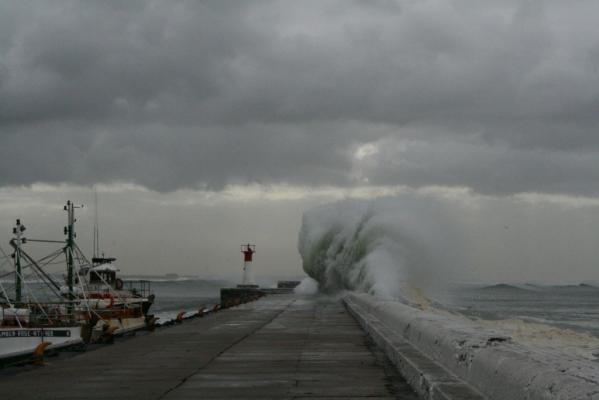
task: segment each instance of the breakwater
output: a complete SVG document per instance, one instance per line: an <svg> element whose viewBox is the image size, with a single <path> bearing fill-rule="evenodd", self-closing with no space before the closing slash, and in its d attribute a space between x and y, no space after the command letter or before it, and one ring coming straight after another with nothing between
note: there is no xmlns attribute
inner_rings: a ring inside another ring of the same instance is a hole
<svg viewBox="0 0 599 400"><path fill-rule="evenodd" d="M381 301L369 295L352 293L343 298L347 307L377 344L382 348L404 376L424 399L441 399L486 398L494 400L533 399L599 399L599 365L576 357L549 353L516 343L511 338L493 330L485 330L459 317L421 310L393 301Z"/></svg>

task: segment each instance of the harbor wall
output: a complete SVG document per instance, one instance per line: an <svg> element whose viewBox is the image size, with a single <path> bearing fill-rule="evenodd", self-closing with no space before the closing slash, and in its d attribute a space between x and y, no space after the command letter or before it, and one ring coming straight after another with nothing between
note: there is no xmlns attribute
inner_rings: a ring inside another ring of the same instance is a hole
<svg viewBox="0 0 599 400"><path fill-rule="evenodd" d="M256 300L265 295L280 294L285 294L292 293L294 289L299 283L295 281L279 281L277 287L269 288L263 288L252 285L238 285L238 287L232 288L221 288L220 292L221 306L223 308L233 307L234 306Z"/></svg>
<svg viewBox="0 0 599 400"><path fill-rule="evenodd" d="M221 304L221 308L227 308L252 301L256 300L266 294L258 288L246 287L244 288L221 288L220 292Z"/></svg>
<svg viewBox="0 0 599 400"><path fill-rule="evenodd" d="M599 399L599 365L593 362L545 351L516 343L509 337L488 329L483 329L466 319L453 315L422 310L393 301L383 301L366 294L351 293L344 297L345 305L374 340L387 354L406 378L422 397L430 399L440 398L486 398L496 400L535 399ZM475 393L468 397L451 394L452 388L469 386L483 396L477 397Z"/></svg>

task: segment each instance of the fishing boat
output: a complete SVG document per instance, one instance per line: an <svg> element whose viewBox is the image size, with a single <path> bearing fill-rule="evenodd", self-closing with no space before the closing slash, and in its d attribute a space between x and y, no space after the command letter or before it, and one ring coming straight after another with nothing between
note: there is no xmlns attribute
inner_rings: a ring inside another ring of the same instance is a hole
<svg viewBox="0 0 599 400"><path fill-rule="evenodd" d="M0 276L0 367L37 356L42 356L45 351L55 350L82 345L82 323L77 317L74 304L64 299L56 287L49 286L48 275L34 267L35 261L29 260L28 254L24 251L22 246L27 241L23 234L25 227L18 219L13 230L14 238L9 242L15 251L10 257L0 248L3 258L0 268L6 266L12 259L14 263L14 273L8 273L14 276L14 289L11 297L2 280L7 274ZM37 278L35 282L27 283L25 269L32 271ZM43 295L42 287L49 289L54 296L53 298Z"/></svg>
<svg viewBox="0 0 599 400"><path fill-rule="evenodd" d="M153 327L155 320L148 312L154 300L154 296L151 292L150 282L142 280L134 281L124 281L117 276L119 270L113 263L116 258L94 257L92 260L93 266L84 274L86 293L80 296L80 301L86 303L86 308L90 309L96 318L89 341L95 342L100 340L108 334L117 336L141 329Z"/></svg>
<svg viewBox="0 0 599 400"><path fill-rule="evenodd" d="M114 263L117 258L100 255L97 196L97 192L95 190L95 209L93 237L93 254L91 262L79 269L78 279L85 289L77 294L77 299L83 314L88 316L88 323L90 327L89 336L85 339L91 342L96 342L143 329L152 329L156 319L148 313L155 297L151 290L151 282L144 280L129 280L125 281L118 277L119 270ZM67 202L65 208L69 213L69 224L74 223L75 219L73 206L71 202ZM80 257L86 259L81 253Z"/></svg>
<svg viewBox="0 0 599 400"><path fill-rule="evenodd" d="M113 263L116 259L94 256L90 262L76 242L75 223L75 210L80 207L68 200L64 208L67 213L67 225L63 228L67 240L26 239L21 235L25 229L18 220L14 232L15 236L10 243L14 250L11 258L5 254L5 259L14 259L14 290L2 289L0 299L1 317L0 332L0 359L32 353L31 345L44 343L48 349L59 348L83 343L110 340L116 336L139 330L153 327L155 320L148 312L154 300L149 281L124 281L117 277L118 270ZM60 244L60 248L46 256L37 259L29 254L22 246L26 243ZM64 282L60 284L60 276L47 271L50 266L61 265L64 269L65 263L55 261L62 256L66 259L66 274L62 273ZM35 282L28 285L25 279L25 271ZM98 240L94 238L94 255L96 255ZM35 295L36 291L44 291L43 295ZM25 298L23 289L27 289Z"/></svg>

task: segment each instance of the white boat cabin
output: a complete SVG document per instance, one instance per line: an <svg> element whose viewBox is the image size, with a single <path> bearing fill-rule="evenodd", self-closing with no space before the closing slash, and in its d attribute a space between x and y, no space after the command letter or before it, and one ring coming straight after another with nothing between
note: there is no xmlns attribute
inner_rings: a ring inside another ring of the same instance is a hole
<svg viewBox="0 0 599 400"><path fill-rule="evenodd" d="M92 286L96 285L105 287L107 285L114 289L118 290L122 289L123 282L116 275L119 270L115 265L109 263L105 263L92 267L89 271L88 283Z"/></svg>

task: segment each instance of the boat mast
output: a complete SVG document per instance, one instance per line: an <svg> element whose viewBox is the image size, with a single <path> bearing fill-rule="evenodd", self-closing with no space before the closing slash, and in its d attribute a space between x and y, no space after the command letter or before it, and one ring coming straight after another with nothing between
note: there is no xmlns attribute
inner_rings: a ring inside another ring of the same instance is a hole
<svg viewBox="0 0 599 400"><path fill-rule="evenodd" d="M25 226L21 224L20 219L17 219L15 227L13 227L13 233L15 236L13 239L15 251L14 255L15 265L15 304L21 304L22 300L22 279L21 256L21 244L25 243L26 239L22 235L25 230Z"/></svg>
<svg viewBox="0 0 599 400"><path fill-rule="evenodd" d="M76 222L75 215L75 209L84 207L82 206L75 206L69 199L63 209L68 213L68 225L64 228L64 232L67 236L65 249L67 260L67 274L68 298L70 301L69 306L69 314L71 314L73 306L72 302L74 299L74 260L73 256L74 246L74 239L76 235L74 231L74 223Z"/></svg>

